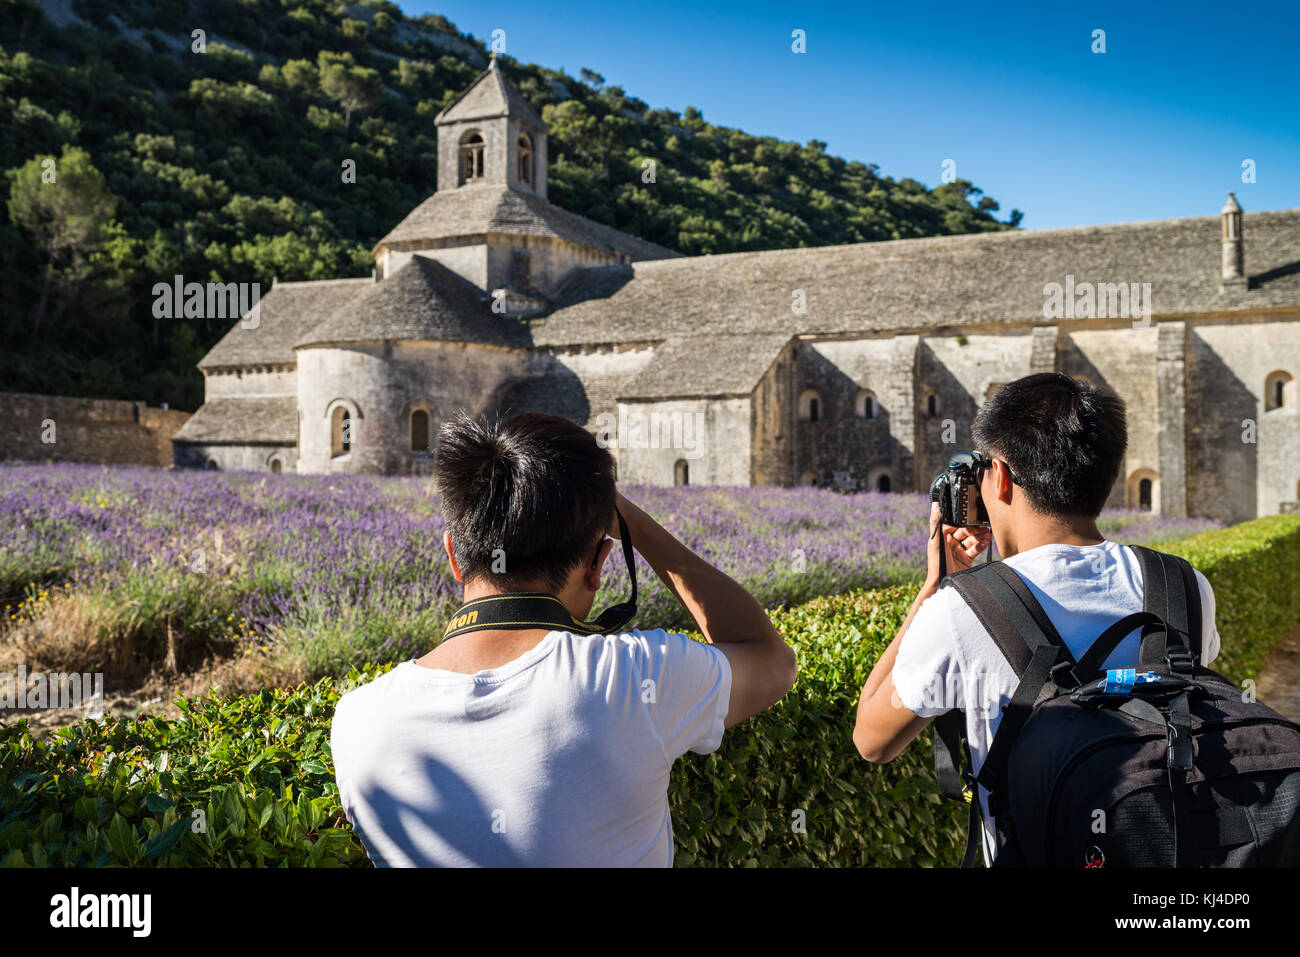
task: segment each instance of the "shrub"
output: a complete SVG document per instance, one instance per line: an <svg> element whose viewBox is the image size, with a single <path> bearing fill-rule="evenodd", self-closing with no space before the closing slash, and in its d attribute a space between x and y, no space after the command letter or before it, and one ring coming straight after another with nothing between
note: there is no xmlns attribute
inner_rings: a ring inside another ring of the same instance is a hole
<svg viewBox="0 0 1300 957"><path fill-rule="evenodd" d="M184 702L182 718L85 720L48 742L33 741L22 722L0 730L0 863L69 866L120 864L181 865L369 866L368 860L340 807L328 747L329 724L340 693L388 670L382 665L343 679L244 696L211 693ZM961 836L955 806L941 805L931 776L928 747L918 744L888 766L863 763L850 741L857 696L871 665L891 640L912 598L911 588L901 586L826 598L773 615L800 655L800 684L775 707L729 731L719 752L706 756L689 754L679 763L669 789L678 865L930 865L952 863L959 857ZM791 827L801 810L805 834ZM206 829L195 832L198 811Z"/></svg>
<svg viewBox="0 0 1300 957"><path fill-rule="evenodd" d="M329 723L340 693L387 670L381 666L307 686L243 696L210 694L184 702L181 719L83 721L49 742L33 742L23 721L0 729L0 864L370 866L339 805L328 746ZM964 838L964 808L939 798L931 769L932 741L929 730L888 766L862 762L850 740L858 696L870 668L895 634L913 596L910 585L825 597L771 615L798 654L801 670L797 686L776 706L729 731L719 752L705 756L686 754L674 770L669 793L678 866L951 866L958 861ZM1198 536L1172 549L1203 571L1215 589L1224 648L1218 668L1236 681L1257 673L1272 644L1300 620L1300 517L1267 518ZM195 831L196 811L207 828Z"/></svg>
<svg viewBox="0 0 1300 957"><path fill-rule="evenodd" d="M181 718L171 722L158 718L87 720L61 731L52 742L32 742L23 721L0 730L0 865L96 866L141 864L163 866L336 866L366 863L364 852L339 807L328 748L328 725L338 693L323 681L315 686L240 696L210 694L183 702Z"/></svg>
<svg viewBox="0 0 1300 957"><path fill-rule="evenodd" d="M1183 557L1205 575L1215 593L1217 626L1222 642L1222 651L1211 667L1237 683L1257 678L1275 643L1300 623L1300 515L1280 515L1262 518L1233 527L1200 534L1173 545L1161 546L1161 550Z"/></svg>
<svg viewBox="0 0 1300 957"><path fill-rule="evenodd" d="M931 730L927 731L891 763L873 766L859 757L851 738L859 695L872 666L896 634L916 592L910 585L822 598L798 607L772 613L773 621L798 654L800 673L796 687L772 708L729 730L719 751L705 757L687 753L676 767L669 793L678 866L949 866L959 862L964 844L965 810L940 798L933 778ZM794 829L799 811L806 834Z"/></svg>

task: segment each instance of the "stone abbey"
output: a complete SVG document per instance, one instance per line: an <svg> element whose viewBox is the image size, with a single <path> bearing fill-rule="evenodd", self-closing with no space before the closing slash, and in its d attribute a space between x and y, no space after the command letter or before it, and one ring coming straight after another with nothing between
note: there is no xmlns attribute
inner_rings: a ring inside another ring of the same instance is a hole
<svg viewBox="0 0 1300 957"><path fill-rule="evenodd" d="M428 473L440 422L461 409L473 414L542 411L564 415L609 440L622 481L661 484L815 484L844 489L924 490L954 450L967 447L974 411L998 385L1035 371L1056 370L1110 386L1127 402L1130 433L1127 458L1109 504L1234 522L1294 508L1300 489L1300 432L1296 378L1300 373L1300 210L1243 213L1232 195L1218 215L1107 226L996 233L689 257L573 214L547 201L547 126L493 64L438 116L437 190L377 243L372 278L277 283L261 297L257 323L237 322L201 362L206 402L172 440L176 466L302 472ZM698 423L692 443L631 441L609 423L656 420ZM1050 287L1069 278L1092 285L1094 309L1077 310L1078 292L1049 316Z"/></svg>

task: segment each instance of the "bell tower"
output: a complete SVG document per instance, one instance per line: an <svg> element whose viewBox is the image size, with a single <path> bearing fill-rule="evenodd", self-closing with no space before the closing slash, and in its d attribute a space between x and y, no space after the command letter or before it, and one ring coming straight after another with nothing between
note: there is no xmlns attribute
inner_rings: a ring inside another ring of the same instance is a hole
<svg viewBox="0 0 1300 957"><path fill-rule="evenodd" d="M439 192L478 186L506 187L546 199L547 125L502 74L494 54L485 72L455 100L439 113L436 119L438 145L437 184Z"/></svg>

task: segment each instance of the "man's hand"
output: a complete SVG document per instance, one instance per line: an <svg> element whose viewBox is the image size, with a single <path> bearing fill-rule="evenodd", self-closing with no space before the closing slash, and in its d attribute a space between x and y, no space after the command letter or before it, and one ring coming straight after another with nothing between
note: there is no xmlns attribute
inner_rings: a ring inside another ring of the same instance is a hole
<svg viewBox="0 0 1300 957"><path fill-rule="evenodd" d="M993 540L990 528L945 528L942 538L935 534L939 521L939 504L932 503L929 525L930 535L927 547L927 578L893 640L876 662L865 684L860 698L853 735L854 743L863 757L874 762L888 762L899 754L933 719L920 717L901 705L896 696L892 673L901 640L924 602L938 590L940 547L945 549L946 572L968 569Z"/></svg>
<svg viewBox="0 0 1300 957"><path fill-rule="evenodd" d="M797 660L756 599L722 571L709 564L676 539L644 511L617 492L616 507L625 520L637 552L691 616L704 638L727 658L732 675L730 696L724 726L728 728L768 708L792 688L797 678ZM609 538L620 538L617 515L610 517Z"/></svg>
<svg viewBox="0 0 1300 957"><path fill-rule="evenodd" d="M963 570L971 567L977 557L987 549L992 539L991 529L985 527L957 528L945 526L941 542L946 552L946 573ZM934 533L939 521L940 509L938 503L932 503L929 525L930 536L927 547L927 567L926 590L936 589L940 579L939 569L940 537Z"/></svg>

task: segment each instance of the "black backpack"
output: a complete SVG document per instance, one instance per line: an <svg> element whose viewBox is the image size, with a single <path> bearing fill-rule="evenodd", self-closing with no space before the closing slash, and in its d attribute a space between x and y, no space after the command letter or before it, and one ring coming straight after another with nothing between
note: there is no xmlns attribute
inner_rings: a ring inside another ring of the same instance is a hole
<svg viewBox="0 0 1300 957"><path fill-rule="evenodd" d="M935 720L935 765L941 793L970 804L968 841L962 867L974 866L983 831L975 783L988 788L997 846L994 867L1251 867L1300 865L1300 726L1244 694L1240 688L1200 663L1202 627L1199 589L1191 566L1181 558L1130 545L1142 562L1145 608L1108 626L1077 663L1026 584L1005 562L987 562L948 576L940 583L957 589L1010 663L1020 681L1001 719L978 777L971 775L964 713L952 710ZM1141 654L1136 668L1103 670L1102 665L1121 640L1141 626Z"/></svg>

